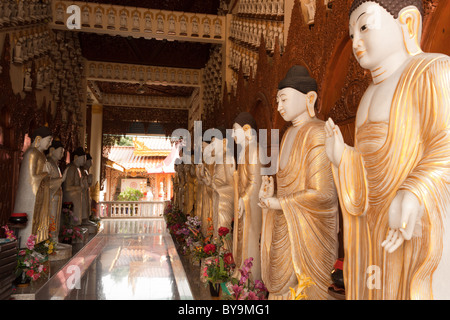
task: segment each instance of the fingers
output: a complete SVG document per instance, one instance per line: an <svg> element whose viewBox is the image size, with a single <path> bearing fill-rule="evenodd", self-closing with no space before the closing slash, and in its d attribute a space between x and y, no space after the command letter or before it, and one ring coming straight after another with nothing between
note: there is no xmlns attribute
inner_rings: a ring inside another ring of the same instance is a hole
<svg viewBox="0 0 450 320"><path fill-rule="evenodd" d="M326 120L325 127L326 135L327 137L331 137L333 135L334 123L330 117L327 122Z"/></svg>
<svg viewBox="0 0 450 320"><path fill-rule="evenodd" d="M389 243L390 243L391 240L394 234L395 230L396 229L390 229L388 233L388 235L386 239L382 244L382 247L384 247Z"/></svg>
<svg viewBox="0 0 450 320"><path fill-rule="evenodd" d="M397 229L393 230L392 230L389 232L387 240L384 241L382 245L387 252L390 253L394 252L395 250L399 248L402 243L404 242L404 238L401 232ZM391 231L393 231L392 235L391 233L390 235Z"/></svg>

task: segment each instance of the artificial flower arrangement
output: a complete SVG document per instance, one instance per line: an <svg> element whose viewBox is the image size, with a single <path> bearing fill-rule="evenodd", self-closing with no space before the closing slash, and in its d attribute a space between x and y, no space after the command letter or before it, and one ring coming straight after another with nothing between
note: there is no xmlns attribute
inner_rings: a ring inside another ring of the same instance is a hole
<svg viewBox="0 0 450 320"><path fill-rule="evenodd" d="M6 226L2 226L2 230L3 228L5 233L6 239L12 240L12 241L16 240L16 238L14 234L14 231L9 229L8 225L4 225Z"/></svg>
<svg viewBox="0 0 450 320"><path fill-rule="evenodd" d="M164 213L164 217L167 227L172 235L175 239L178 244L182 244L184 241L184 237L176 232L181 229L186 221L186 217L178 208L178 207L172 205L172 203L165 208Z"/></svg>
<svg viewBox="0 0 450 320"><path fill-rule="evenodd" d="M211 243L213 236L214 228L212 224L212 220L211 218L207 218L207 222L209 225L207 232L206 237L203 238L201 242L197 242L195 243L193 248L192 249L193 258L194 262L201 262L202 260L203 259L208 258L214 256L216 249L216 245L213 243Z"/></svg>
<svg viewBox="0 0 450 320"><path fill-rule="evenodd" d="M218 230L218 237L214 238L212 242L204 245L203 250L209 256L202 267L202 282L213 286L219 284L224 283L229 281L235 267L235 265L232 253L227 250L224 245L224 240L230 237L229 229L225 227L220 227Z"/></svg>
<svg viewBox="0 0 450 320"><path fill-rule="evenodd" d="M201 222L197 216L192 217L187 215L187 219L185 222L176 232L177 235L183 238L183 244L181 244L183 254L189 254L193 249L194 251L195 246L202 242L203 238L202 239L201 226Z"/></svg>
<svg viewBox="0 0 450 320"><path fill-rule="evenodd" d="M266 300L268 293L267 289L262 281L257 279L253 281L251 274L251 269L253 265L253 256L244 261L243 265L241 269L239 269L240 275L239 279L234 277L231 278L226 287L229 290L224 290L223 300Z"/></svg>
<svg viewBox="0 0 450 320"><path fill-rule="evenodd" d="M36 244L36 236L32 234L28 237L26 244L26 248L20 249L18 250L17 259L17 264L15 273L16 277L16 285L25 284L30 281L35 281L42 277L43 275L47 275L48 268L45 265L45 263L48 259L48 255L47 251L41 252L42 250L40 246ZM10 228L6 225L2 227L5 231L6 238L13 241L17 239L13 231L9 229Z"/></svg>
<svg viewBox="0 0 450 320"><path fill-rule="evenodd" d="M63 223L60 234L60 238L62 242L71 243L75 239L82 239L81 230L76 224L78 221L78 217L74 216L72 210L73 204L69 202L63 204L62 213L64 223Z"/></svg>
<svg viewBox="0 0 450 320"><path fill-rule="evenodd" d="M48 259L48 255L38 252L36 246L36 236L32 234L27 240L26 248L19 250L18 255L18 262L16 270L16 275L19 281L23 281L29 278L31 281L35 281L47 274L48 269L44 264Z"/></svg>

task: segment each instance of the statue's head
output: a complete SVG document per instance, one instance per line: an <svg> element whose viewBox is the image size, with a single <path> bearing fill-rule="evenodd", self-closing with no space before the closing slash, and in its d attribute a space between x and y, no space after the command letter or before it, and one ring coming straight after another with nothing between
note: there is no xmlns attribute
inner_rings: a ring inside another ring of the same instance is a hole
<svg viewBox="0 0 450 320"><path fill-rule="evenodd" d="M88 169L92 166L92 157L89 152L86 152L86 161L84 165L85 168Z"/></svg>
<svg viewBox="0 0 450 320"><path fill-rule="evenodd" d="M79 147L75 149L72 154L72 162L78 167L80 167L84 165L86 161L86 155L84 149L81 147Z"/></svg>
<svg viewBox="0 0 450 320"><path fill-rule="evenodd" d="M277 97L278 110L285 121L292 121L303 113L307 112L311 118L315 117L315 112L314 108L317 97L317 84L315 80L311 78L308 71L304 66L295 65L289 69L284 79L279 82Z"/></svg>
<svg viewBox="0 0 450 320"><path fill-rule="evenodd" d="M236 143L236 144L241 145L247 141L251 140L256 133L257 128L256 121L250 113L246 112L241 112L234 121L233 127L233 131L232 136Z"/></svg>
<svg viewBox="0 0 450 320"><path fill-rule="evenodd" d="M222 157L224 153L224 152L228 147L227 143L228 141L226 137L226 131L225 127L221 126L214 128L215 132L215 136L212 137L210 145L211 151L211 155L215 157Z"/></svg>
<svg viewBox="0 0 450 320"><path fill-rule="evenodd" d="M58 138L54 138L48 150L51 157L59 161L60 160L61 160L64 154L64 148L62 143Z"/></svg>
<svg viewBox="0 0 450 320"><path fill-rule="evenodd" d="M373 71L384 61L388 61L396 55L402 55L406 57L416 55L422 52L420 45L422 29L422 15L423 9L422 0L355 0L352 5L350 11L349 33L353 43L353 51L357 60L363 68Z"/></svg>
<svg viewBox="0 0 450 320"><path fill-rule="evenodd" d="M50 146L52 142L53 138L52 137L52 132L46 125L35 130L32 134L31 139L32 141L32 145L36 148L42 151L43 151L47 150Z"/></svg>

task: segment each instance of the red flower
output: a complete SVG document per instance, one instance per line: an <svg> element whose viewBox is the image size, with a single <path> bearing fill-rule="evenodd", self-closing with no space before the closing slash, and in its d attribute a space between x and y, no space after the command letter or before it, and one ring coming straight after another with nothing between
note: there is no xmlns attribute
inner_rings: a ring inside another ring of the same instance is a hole
<svg viewBox="0 0 450 320"><path fill-rule="evenodd" d="M210 254L215 253L216 249L216 246L213 244L208 244L204 246L204 251L206 254Z"/></svg>
<svg viewBox="0 0 450 320"><path fill-rule="evenodd" d="M225 227L220 227L218 230L219 237L220 236L225 236L229 233L229 229Z"/></svg>
<svg viewBox="0 0 450 320"><path fill-rule="evenodd" d="M232 253L228 252L230 253L226 253L224 256L224 258L223 258L225 263L229 265L233 264L234 262L233 256Z"/></svg>

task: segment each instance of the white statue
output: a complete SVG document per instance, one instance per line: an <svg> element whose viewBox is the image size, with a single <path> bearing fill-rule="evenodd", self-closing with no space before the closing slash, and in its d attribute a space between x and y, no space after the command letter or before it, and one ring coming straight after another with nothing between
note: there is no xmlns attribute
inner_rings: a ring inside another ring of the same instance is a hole
<svg viewBox="0 0 450 320"><path fill-rule="evenodd" d="M41 127L33 132L31 138L32 142L30 147L24 153L20 168L18 187L15 200L14 213L27 213L28 217L28 221L26 227L19 232L20 239L19 246L21 248L25 247L28 237L32 234L37 237L36 243L40 243L48 238L49 217L50 207L50 195L49 174L45 171L47 167L47 160L43 152L48 149L52 142L52 133L50 129L46 127Z"/></svg>
<svg viewBox="0 0 450 320"><path fill-rule="evenodd" d="M235 170L235 163L233 155L229 152L227 152L227 146L228 142L223 129L222 131L222 140L218 137L214 137L209 146L212 150L212 155L215 159L214 166L214 172L212 178L211 184L213 191L213 216L214 236L218 237L218 229L221 227L225 227L231 230L231 226L234 215L234 179L233 175ZM225 241L224 247L231 252L232 248L232 239L230 239Z"/></svg>
<svg viewBox="0 0 450 320"><path fill-rule="evenodd" d="M22 42L22 38L19 38L16 42L14 49L14 63L19 63L20 65L23 61Z"/></svg>
<svg viewBox="0 0 450 320"><path fill-rule="evenodd" d="M145 27L144 31L146 32L150 32L151 34L152 30L152 19L150 15L148 14L146 14L145 17Z"/></svg>
<svg viewBox="0 0 450 320"><path fill-rule="evenodd" d="M238 160L237 169L234 174L235 192L235 200L234 205L235 209L233 233L233 255L236 265L236 273L241 268L245 260L251 257L253 258L252 276L254 280L261 279L261 270L260 241L262 222L262 217L261 208L259 205L259 193L261 185L261 164L259 160L259 154L256 131L256 122L250 113L242 112L236 118L233 125L233 137L240 150L238 150Z"/></svg>
<svg viewBox="0 0 450 320"><path fill-rule="evenodd" d="M28 91L26 92L32 91L32 85L31 72L31 68L26 68L25 74L24 77L24 85L23 87L24 91Z"/></svg>
<svg viewBox="0 0 450 320"><path fill-rule="evenodd" d="M377 0L365 2L358 0L352 4L349 25L354 54L361 67L370 71L373 80L361 99L356 116L355 146L351 147L345 144L339 128L330 118L326 126L327 134L326 147L328 156L333 164L332 168L340 200L344 225L344 278L347 299L450 299L450 211L450 188L448 183L450 156L450 99L450 86L449 82L450 60L446 55L423 52L420 47L422 28L422 0L405 0L393 2ZM369 270L377 269L380 277L369 286L363 285L371 282Z"/></svg>
<svg viewBox="0 0 450 320"><path fill-rule="evenodd" d="M59 166L59 162L64 155L64 149L62 143L58 140L53 140L51 145L48 150L47 161L47 170L45 170L49 173L51 184L50 182L51 208L51 215L53 218L56 225L56 230L52 232L52 238L57 239L59 233L60 217L62 205L62 188L61 186L65 179L67 175L62 175ZM68 172L66 170L65 174Z"/></svg>
<svg viewBox="0 0 450 320"><path fill-rule="evenodd" d="M277 173L277 194L275 190L273 178L264 176L260 192L260 202L263 209L263 228L261 240L262 270L262 278L270 294L269 299L291 298L290 288L298 290L298 275L310 277L315 285L305 290L309 300L327 300L330 275L338 254L338 200L330 164L325 151L325 137L324 122L316 118L314 107L317 97L317 86L315 80L310 77L307 70L302 66L293 66L288 72L285 78L279 83L277 99L279 111L284 120L293 124L286 132L282 140Z"/></svg>
<svg viewBox="0 0 450 320"><path fill-rule="evenodd" d="M137 13L136 11L133 15L133 29L131 30L135 31L139 31L140 29L140 19L138 11Z"/></svg>
<svg viewBox="0 0 450 320"><path fill-rule="evenodd" d="M75 221L75 225L80 225L82 221L83 213L83 181L82 174L80 169L86 162L86 155L82 147L78 147L72 154L72 161L67 167L65 171L66 179L63 184L63 202L71 202L73 205L73 214L77 221Z"/></svg>
<svg viewBox="0 0 450 320"><path fill-rule="evenodd" d="M187 33L187 26L186 19L183 15L180 19L180 35L186 35Z"/></svg>

